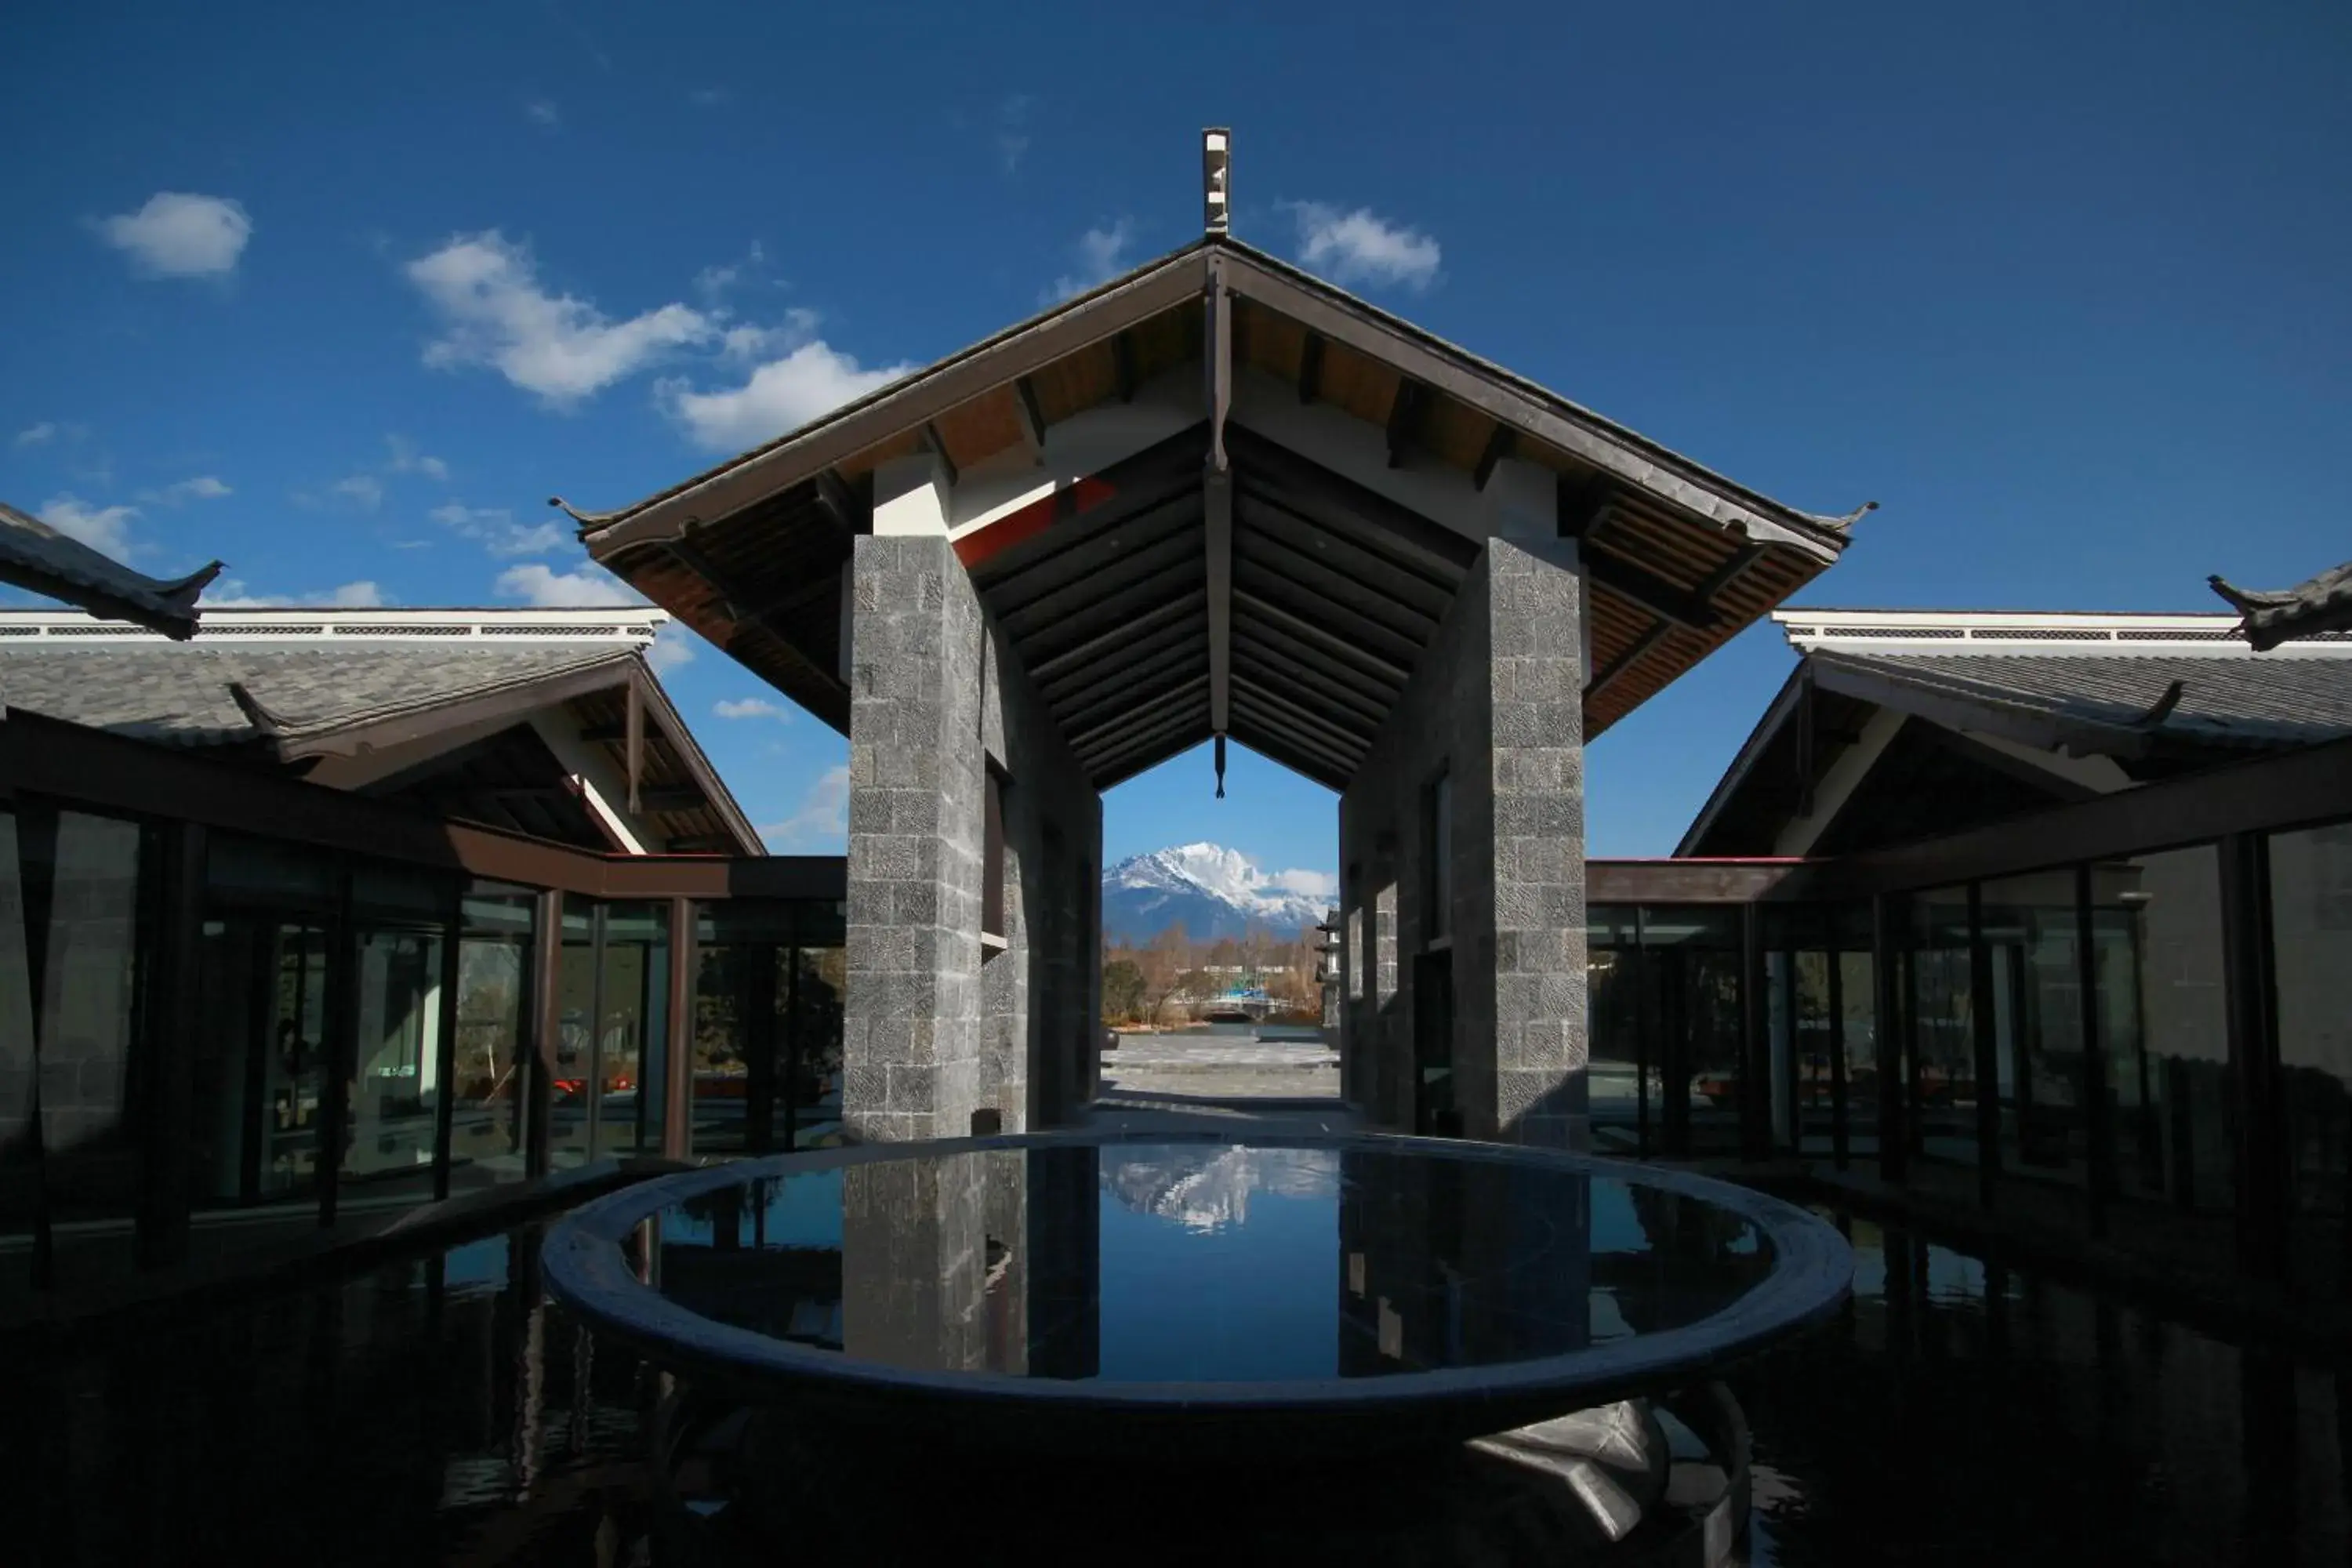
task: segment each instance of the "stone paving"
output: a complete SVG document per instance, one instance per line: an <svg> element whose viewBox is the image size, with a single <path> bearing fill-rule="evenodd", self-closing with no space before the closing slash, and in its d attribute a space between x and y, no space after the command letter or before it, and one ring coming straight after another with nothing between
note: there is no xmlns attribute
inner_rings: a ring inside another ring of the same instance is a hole
<svg viewBox="0 0 2352 1568"><path fill-rule="evenodd" d="M1339 1082L1337 1050L1319 1040L1264 1039L1252 1035L1190 1033L1121 1036L1117 1048L1101 1053L1101 1095L1104 1101L1116 1101L1123 1096L1178 1095L1196 1100L1328 1099L1337 1102Z"/></svg>

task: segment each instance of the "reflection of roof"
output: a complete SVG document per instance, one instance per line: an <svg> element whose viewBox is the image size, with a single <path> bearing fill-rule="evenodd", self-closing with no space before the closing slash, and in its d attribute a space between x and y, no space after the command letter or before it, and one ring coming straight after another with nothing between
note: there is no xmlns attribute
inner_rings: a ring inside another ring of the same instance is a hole
<svg viewBox="0 0 2352 1568"><path fill-rule="evenodd" d="M187 637L194 632L196 595L221 570L218 561L183 579L166 582L141 574L15 508L0 503L0 581L100 614L121 617L173 637Z"/></svg>

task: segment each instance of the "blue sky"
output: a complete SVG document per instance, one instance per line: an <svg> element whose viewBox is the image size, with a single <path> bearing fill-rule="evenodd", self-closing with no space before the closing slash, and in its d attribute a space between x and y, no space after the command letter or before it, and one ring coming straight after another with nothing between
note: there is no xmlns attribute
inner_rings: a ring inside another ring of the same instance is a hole
<svg viewBox="0 0 2352 1568"><path fill-rule="evenodd" d="M1885 503L1806 603L1929 607L2210 608L2205 574L2284 586L2348 554L2338 476L2352 395L2352 11L2327 5L1299 7L1181 10L541 4L482 6L17 5L0 30L12 68L7 245L0 247L0 492L162 574L225 557L242 597L405 604L569 602L610 592L541 505L553 492L593 509L634 500L905 365L933 360L1033 311L1056 289L1180 245L1197 230L1198 127L1235 128L1235 230L1758 489L1813 510ZM1749 633L1597 743L1588 763L1592 853L1664 853L1790 667L1769 628ZM841 741L712 649L683 642L665 677L749 810L780 848L838 850ZM1194 755L1112 795L1108 854L1213 837L1277 868L1332 864L1332 797L1273 768L1239 763L1223 803Z"/></svg>

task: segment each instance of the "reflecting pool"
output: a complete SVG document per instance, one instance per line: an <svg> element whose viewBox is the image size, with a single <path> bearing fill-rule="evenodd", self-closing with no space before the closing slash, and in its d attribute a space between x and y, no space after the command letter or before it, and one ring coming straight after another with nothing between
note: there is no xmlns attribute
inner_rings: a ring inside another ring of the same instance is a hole
<svg viewBox="0 0 2352 1568"><path fill-rule="evenodd" d="M0 1347L0 1486L9 1563L656 1563L744 1561L705 1527L730 1479L677 1452L669 1382L547 1302L532 1229L359 1279L62 1355L23 1343ZM2126 1304L1852 1220L1858 1271L1850 1309L1729 1378L1754 1429L1756 1563L1797 1565L1965 1563L2341 1563L2347 1556L2346 1465L2352 1459L2352 1395L2342 1369L2226 1343ZM1033 1561L1080 1550L1119 1564L1276 1556L1302 1563L1558 1562L1541 1494L1327 1463L1220 1468L1213 1445L1177 1465L998 1463L982 1487L951 1485L916 1455L812 1442L761 1457L809 1464L809 1481L761 1468L793 1509L789 1541L748 1561L836 1560ZM1106 1220L1183 1227L1288 1201L1308 1173L1168 1170L1160 1179L1100 1190Z"/></svg>

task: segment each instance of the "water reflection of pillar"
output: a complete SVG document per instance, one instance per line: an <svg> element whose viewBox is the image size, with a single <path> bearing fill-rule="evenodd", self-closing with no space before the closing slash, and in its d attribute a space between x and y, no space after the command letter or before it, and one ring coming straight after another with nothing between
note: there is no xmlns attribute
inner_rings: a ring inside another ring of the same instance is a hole
<svg viewBox="0 0 2352 1568"><path fill-rule="evenodd" d="M1066 1379L1092 1378L1099 1372L1099 1301L1100 1150L1088 1146L1031 1150L1027 1154L1027 1368L1032 1375Z"/></svg>
<svg viewBox="0 0 2352 1568"><path fill-rule="evenodd" d="M1590 1342L1591 1226L1589 1178L1564 1172L1523 1170L1481 1161L1416 1161L1349 1150L1340 1153L1339 1374L1350 1376L1525 1359L1580 1350Z"/></svg>
<svg viewBox="0 0 2352 1568"><path fill-rule="evenodd" d="M925 1161L893 1160L850 1165L843 1172L843 1348L852 1357L912 1369L975 1370L986 1364L988 1246L985 1167L981 1158L968 1155Z"/></svg>
<svg viewBox="0 0 2352 1568"><path fill-rule="evenodd" d="M2242 1538L2249 1547L2248 1561L2287 1561L2293 1559L2298 1494L2297 1411L2294 1362L2273 1351L2250 1348L2241 1354L2241 1426L2245 1482Z"/></svg>
<svg viewBox="0 0 2352 1568"><path fill-rule="evenodd" d="M513 1291L523 1311L513 1348L513 1386L515 1391L509 1444L514 1500L528 1500L537 1479L541 1455L541 1433L544 1399L544 1346L546 1306L536 1237L517 1237L512 1249Z"/></svg>

